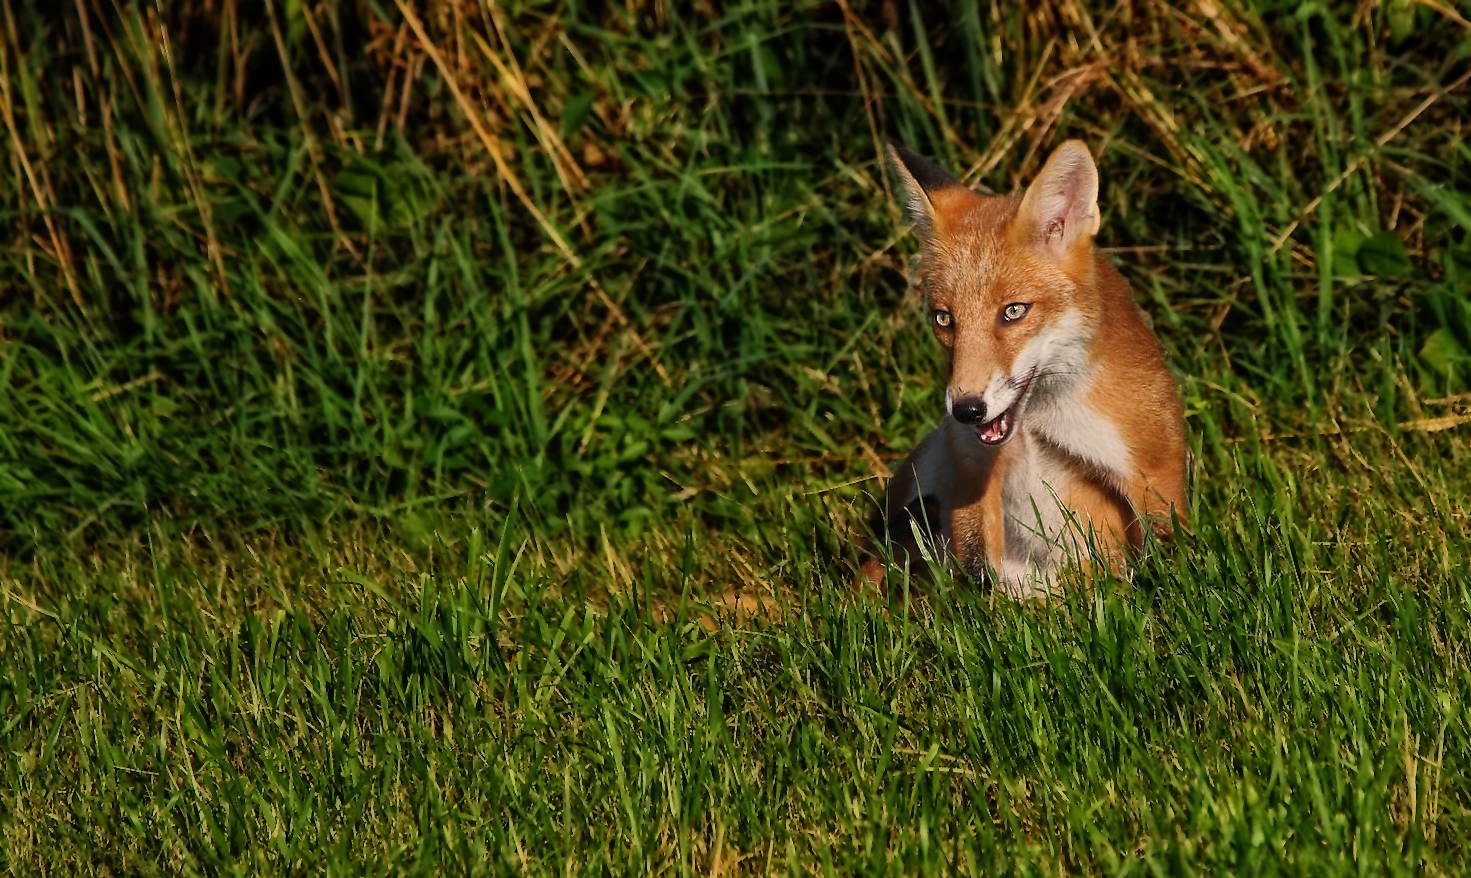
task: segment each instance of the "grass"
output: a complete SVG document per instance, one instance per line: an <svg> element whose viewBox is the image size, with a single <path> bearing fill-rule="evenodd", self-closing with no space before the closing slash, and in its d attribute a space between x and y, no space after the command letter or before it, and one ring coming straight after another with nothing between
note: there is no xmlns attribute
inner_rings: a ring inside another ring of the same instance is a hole
<svg viewBox="0 0 1471 878"><path fill-rule="evenodd" d="M990 4L679 4L282 2L139 5L83 0L53 15L27 3L1 5L0 112L9 171L0 184L0 581L7 624L0 638L0 867L12 874L349 873L1459 873L1467 867L1471 512L1471 197L1465 129L1471 13L1461 4ZM1088 140L1103 173L1102 232L1181 375L1199 471L1191 535L1121 582L1022 607L951 581L883 608L847 592L856 533L887 470L936 421L944 369L907 284L909 254L878 161L885 138L936 157L982 188L1013 191L1065 135ZM720 612L735 596L777 608L744 621Z"/></svg>

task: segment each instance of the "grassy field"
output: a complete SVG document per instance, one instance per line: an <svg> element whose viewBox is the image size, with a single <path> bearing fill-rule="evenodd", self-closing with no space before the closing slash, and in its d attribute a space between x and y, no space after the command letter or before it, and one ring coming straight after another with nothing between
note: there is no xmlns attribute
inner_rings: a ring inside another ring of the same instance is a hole
<svg viewBox="0 0 1471 878"><path fill-rule="evenodd" d="M942 4L929 2L541 3L255 0L150 4L0 2L0 505L0 871L9 874L879 874L1461 874L1471 862L1471 486L1471 8L1459 0L1297 4L1260 0ZM943 365L908 281L913 244L900 230L879 160L887 138L939 159L978 188L1013 192L1064 136L1086 138L1102 172L1102 233L1181 375L1199 475L1189 538L1151 557L1137 576L1020 607L955 581L885 606L851 599L852 542L884 477L942 412ZM714 612L738 598L776 608L753 620Z"/></svg>

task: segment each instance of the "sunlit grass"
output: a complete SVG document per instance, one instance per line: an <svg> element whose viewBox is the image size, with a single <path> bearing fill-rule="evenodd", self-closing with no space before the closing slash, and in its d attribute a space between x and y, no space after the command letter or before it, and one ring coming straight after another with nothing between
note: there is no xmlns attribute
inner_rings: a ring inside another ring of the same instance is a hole
<svg viewBox="0 0 1471 878"><path fill-rule="evenodd" d="M1465 28L1448 5L1130 7L751 4L729 9L440 4L294 4L118 8L86 1L60 15L13 9L0 58L8 173L0 183L0 575L8 627L0 642L3 870L128 873L460 872L1460 873L1468 830L1468 511L1471 321ZM1190 536L1120 582L1021 607L955 582L883 607L851 597L852 545L884 476L936 420L943 374L907 280L909 254L877 159L890 137L947 164L980 188L1012 191L1064 135L1088 140L1103 175L1102 234L1179 371L1199 470Z"/></svg>

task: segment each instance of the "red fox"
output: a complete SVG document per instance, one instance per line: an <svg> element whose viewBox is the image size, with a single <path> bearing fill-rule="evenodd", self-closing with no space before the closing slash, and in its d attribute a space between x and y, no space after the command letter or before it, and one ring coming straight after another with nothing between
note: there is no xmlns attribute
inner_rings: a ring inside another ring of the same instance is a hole
<svg viewBox="0 0 1471 878"><path fill-rule="evenodd" d="M915 153L890 145L889 156L901 206L920 242L919 281L927 303L929 326L950 358L944 419L897 470L885 494L880 538L888 543L895 563L922 567L922 556L943 561L1019 600L1049 594L1061 569L1076 563L1088 574L1105 566L1126 577L1145 542L1145 527L1168 539L1174 518L1186 517L1187 445L1180 391L1126 281L1092 243L1100 223L1097 168L1086 146L1074 139L1058 147L1022 197L983 197ZM885 552L864 559L858 582L883 586Z"/></svg>

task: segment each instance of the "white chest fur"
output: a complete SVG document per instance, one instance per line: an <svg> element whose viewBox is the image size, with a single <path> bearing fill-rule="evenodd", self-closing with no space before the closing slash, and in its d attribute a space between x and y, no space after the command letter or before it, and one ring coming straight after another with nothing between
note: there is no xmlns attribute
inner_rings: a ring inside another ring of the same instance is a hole
<svg viewBox="0 0 1471 878"><path fill-rule="evenodd" d="M1088 551L1072 527L1065 503L1078 476L1078 461L1113 483L1129 470L1131 453L1116 425L1085 404L1086 386L1045 399L1035 400L1024 415L1021 434L1016 437L1002 492L1006 529L1006 548L1002 572L1003 586L1016 597L1025 597L1049 591L1058 570Z"/></svg>
<svg viewBox="0 0 1471 878"><path fill-rule="evenodd" d="M1064 502L1071 492L1074 472L1060 453L1024 433L1017 437L1006 473L1002 493L1003 510L1006 524L1006 560L1048 570L1066 563L1068 552L1063 537L1068 522Z"/></svg>
<svg viewBox="0 0 1471 878"><path fill-rule="evenodd" d="M1132 465L1130 449L1115 422L1090 406L1087 401L1088 382L1060 391L1056 396L1037 400L1026 412L1026 428L1075 458L1092 466L1109 481L1121 480L1130 470Z"/></svg>

